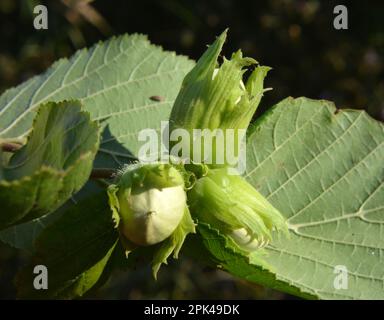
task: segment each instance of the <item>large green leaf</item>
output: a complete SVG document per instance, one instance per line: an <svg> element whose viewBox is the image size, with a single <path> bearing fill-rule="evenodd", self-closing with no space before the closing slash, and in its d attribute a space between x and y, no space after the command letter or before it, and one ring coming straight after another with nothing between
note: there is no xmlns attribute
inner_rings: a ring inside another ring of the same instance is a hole
<svg viewBox="0 0 384 320"><path fill-rule="evenodd" d="M12 156L8 164L3 168L0 183L0 203L1 207L0 222L0 229L20 222L32 220L55 210L83 186L88 179L92 168L92 164L99 145L99 129L97 124L89 119L89 114L82 111L80 103L75 101L65 101L60 103L48 103L41 106L35 119L32 130L25 145Z"/></svg>
<svg viewBox="0 0 384 320"><path fill-rule="evenodd" d="M199 223L197 230L199 234L189 236L183 250L185 252L196 261L217 268L229 271L233 275L244 279L251 282L256 282L261 285L302 297L311 299L313 296L302 291L294 285L290 285L283 281L279 281L274 273L273 267L269 270L265 267L261 266L259 256L255 257L249 256L243 251L229 238L220 233L219 231L204 223Z"/></svg>
<svg viewBox="0 0 384 320"><path fill-rule="evenodd" d="M160 129L160 120L167 120L174 100L179 90L182 80L187 72L192 68L194 63L185 57L177 56L173 53L164 51L159 47L150 44L144 35L120 36L98 44L89 49L80 50L72 58L59 60L48 70L44 74L37 76L15 88L6 91L0 98L0 138L14 138L23 136L30 130L35 111L40 103L47 101L60 101L66 99L80 99L93 120L99 120L102 126L103 134L100 151L96 160L96 166L105 167L113 167L131 158L130 151L135 155L139 147L138 132L144 128ZM160 96L162 101L156 101L152 96Z"/></svg>
<svg viewBox="0 0 384 320"><path fill-rule="evenodd" d="M36 242L36 252L32 262L21 271L17 278L18 293L21 298L72 298L82 296L98 282L110 257L118 238L118 234L113 224L107 198L106 192L102 192L90 198L86 198L69 208L54 222L41 232ZM47 267L48 273L48 290L36 290L33 285L33 280L36 275L33 272L35 265L43 265Z"/></svg>
<svg viewBox="0 0 384 320"><path fill-rule="evenodd" d="M248 138L247 153L247 179L261 192L287 217L291 236L289 240L281 238L275 240L268 248L267 262L274 267L277 278L301 288L305 292L327 299L342 298L375 299L384 299L384 125L370 118L364 111L337 110L332 103L301 98L297 99L288 98L280 103L256 123ZM335 269L337 265L345 266L348 271L348 289L335 289L334 282L336 276Z"/></svg>

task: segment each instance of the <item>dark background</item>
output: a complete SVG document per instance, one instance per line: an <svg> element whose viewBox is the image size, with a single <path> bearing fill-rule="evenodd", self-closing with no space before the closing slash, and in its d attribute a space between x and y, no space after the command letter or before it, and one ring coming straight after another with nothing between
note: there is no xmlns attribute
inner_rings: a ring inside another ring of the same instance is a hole
<svg viewBox="0 0 384 320"><path fill-rule="evenodd" d="M43 71L59 58L69 56L79 49L116 34L137 32L147 34L152 42L172 51L198 59L205 49L225 28L229 27L229 36L224 51L226 56L240 47L246 56L256 58L261 64L273 67L266 81L266 86L275 88L263 98L259 112L263 111L287 96L303 96L333 100L339 108L351 108L364 109L376 119L384 120L384 1L327 1L271 0L267 1L215 0L135 0L96 0L81 4L77 1L66 0L44 1L22 0L0 0L0 93ZM189 260L184 259L160 271L158 283L153 283L148 270L141 270L130 273L116 274L105 288L91 296L101 298L258 298L287 299L289 296L235 279L223 272L201 267ZM0 298L14 298L12 278L23 259L23 255L0 243ZM48 5L49 30L34 30L33 25L33 7L38 4ZM349 30L335 30L333 26L333 7L338 4L344 4L348 9Z"/></svg>

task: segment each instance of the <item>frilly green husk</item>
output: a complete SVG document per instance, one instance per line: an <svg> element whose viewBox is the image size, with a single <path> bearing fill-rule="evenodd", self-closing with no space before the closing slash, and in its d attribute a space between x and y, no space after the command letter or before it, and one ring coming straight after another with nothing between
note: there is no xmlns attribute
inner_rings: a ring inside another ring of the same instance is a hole
<svg viewBox="0 0 384 320"><path fill-rule="evenodd" d="M121 242L127 255L139 246L159 245L152 260L153 275L156 279L161 264L166 263L169 256L173 253L173 257L177 258L181 247L188 233L195 233L195 226L186 203L184 176L174 166L165 163L143 164L138 163L126 167L116 178L116 183L108 187L109 202L116 228L119 230Z"/></svg>
<svg viewBox="0 0 384 320"><path fill-rule="evenodd" d="M272 237L272 231L282 231L288 235L287 225L284 217L255 189L242 177L238 175L228 175L227 168L219 168L217 169L210 169L208 173L197 181L195 185L188 193L188 201L192 215L200 221L211 225L230 238L242 249L249 252L254 251L268 244Z"/></svg>
<svg viewBox="0 0 384 320"><path fill-rule="evenodd" d="M241 50L234 53L229 61L223 56L223 62L219 66L218 59L226 38L227 31L224 31L206 51L198 61L195 67L184 78L180 91L175 101L170 118L170 131L180 128L190 131L191 136L194 129L208 129L212 130L219 129L234 129L236 138L240 129L247 129L264 93L267 89L263 88L264 79L271 68L264 66L257 66L257 61L248 57L243 57ZM256 65L244 85L243 76L247 69L252 66ZM194 145L190 144L191 157L201 150L192 150ZM212 153L216 155L216 145L213 141ZM215 165L215 157L212 164ZM204 146L204 141L200 144Z"/></svg>

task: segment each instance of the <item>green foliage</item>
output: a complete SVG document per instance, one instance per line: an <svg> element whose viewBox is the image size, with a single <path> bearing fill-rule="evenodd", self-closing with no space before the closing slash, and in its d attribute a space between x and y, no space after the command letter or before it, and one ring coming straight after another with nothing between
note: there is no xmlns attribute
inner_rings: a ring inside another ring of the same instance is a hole
<svg viewBox="0 0 384 320"><path fill-rule="evenodd" d="M61 103L48 103L40 107L37 114L25 146L16 152L2 170L2 176L0 182L0 202L2 206L2 211L0 217L0 229L16 223L32 220L55 210L81 188L88 179L92 168L93 161L99 145L99 129L96 123L91 121L88 114L82 111L80 103L75 101L66 101Z"/></svg>
<svg viewBox="0 0 384 320"><path fill-rule="evenodd" d="M384 126L370 117L363 111L336 110L332 103L304 98L295 99L289 98L280 103L256 122L249 132L247 155L247 180L257 188L287 218L290 235L289 239L278 234L266 248L261 261L258 251L247 257L230 239L208 225L199 223L198 231L201 238L188 244L189 253L204 261L209 253L214 264L241 278L293 294L308 298L333 299L383 299L384 272L383 267L383 226L384 172L380 159L384 159ZM348 269L348 289L338 289L334 288L335 269L340 264Z"/></svg>
<svg viewBox="0 0 384 320"><path fill-rule="evenodd" d="M17 224L1 231L0 234L0 240L15 248L20 249L27 253L32 254L34 250L34 242L37 237L45 227L54 221L75 204L80 201L102 191L104 189L95 181L89 180L81 190L74 195L63 205L52 213L21 224Z"/></svg>
<svg viewBox="0 0 384 320"><path fill-rule="evenodd" d="M58 61L42 75L33 78L15 88L6 91L0 98L0 139L8 139L25 136L31 128L34 112L43 101L61 101L67 99L79 99L90 114L92 120L100 121L102 136L98 155L95 163L95 167L115 167L132 159L132 154L136 154L140 143L137 138L138 132L144 128L160 129L160 120L167 120L174 100L178 92L182 80L185 75L193 66L193 62L182 56L177 56L173 53L163 51L160 47L150 44L145 35L134 34L120 36L98 44L89 49L80 50L68 60L62 59ZM149 98L156 95L162 96L163 101L154 101Z"/></svg>
<svg viewBox="0 0 384 320"><path fill-rule="evenodd" d="M336 299L382 299L384 282L383 260L384 172L382 164L384 157L384 126L360 111L339 111L329 102L301 98L297 99L287 98L258 119L248 132L246 179L287 218L290 237L286 238L275 232L269 246L253 254L243 251L231 238L207 223L198 223L197 234L187 239L188 253L209 264L222 268L235 276L307 298ZM194 64L183 57L178 57L150 44L143 36L135 35L116 38L79 52L69 60L60 60L44 74L4 93L0 98L0 138L8 140L24 138L31 129L34 112L42 102L78 98L90 115L81 110L78 102L49 102L40 108L26 145L11 158L9 164L0 171L0 226L4 227L39 217L56 209L84 184L89 174L99 141L97 125L89 119L101 121L101 144L93 166L115 168L135 157L139 146L138 133L143 128L160 128L160 120L166 120L185 74ZM162 244L143 248L124 259L105 191L99 193L92 190L87 198L76 203L67 202L60 215L38 236L33 261L21 271L17 279L20 297L70 298L83 296L87 291L100 285L117 266L132 266L134 260L158 254L154 259L155 273L173 251L177 255L186 233L191 231L192 220L184 219L176 233ZM28 247L25 242L34 240L41 218L11 230L13 234L23 236L23 241L6 236L7 242ZM33 290L33 267L37 264L47 265L49 272L49 291ZM334 288L335 268L343 264L348 270L348 289ZM150 96L163 95L164 101L151 101Z"/></svg>
<svg viewBox="0 0 384 320"><path fill-rule="evenodd" d="M300 287L290 284L285 281L281 281L276 278L275 271L271 265L267 265L264 260L266 255L264 250L262 259L260 259L260 252L253 256L249 256L248 252L241 250L230 238L222 234L216 229L204 223L199 223L198 228L198 236L190 238L186 245L187 253L198 261L209 265L213 267L225 270L229 272L233 275L248 281L253 282L278 290L282 291L305 298L313 299L317 297L301 291Z"/></svg>
<svg viewBox="0 0 384 320"><path fill-rule="evenodd" d="M81 296L95 285L101 276L119 236L113 224L105 191L83 200L73 205L65 211L61 217L44 229L36 241L36 252L33 257L32 262L21 271L17 278L18 294L20 298L72 298ZM44 265L48 268L49 283L48 290L37 290L32 286L35 275L33 271L35 265Z"/></svg>
<svg viewBox="0 0 384 320"><path fill-rule="evenodd" d="M337 110L332 103L304 98L294 99L288 98L277 105L256 123L249 132L247 152L247 180L257 188L288 220L290 239L276 238L267 249L266 261L274 268L277 279L296 286L303 291L323 299L384 299L384 268L383 241L384 205L384 170L382 161L384 157L384 126L362 111L346 110ZM336 275L333 268L338 265L345 265L348 271L348 289L335 289L333 285Z"/></svg>
<svg viewBox="0 0 384 320"><path fill-rule="evenodd" d="M34 112L43 101L60 101L64 99L79 99L89 113L92 119L100 121L102 136L94 167L115 168L131 160L137 152L140 143L137 138L139 131L144 128L160 129L160 120L166 120L185 74L193 66L193 62L184 57L175 55L149 43L144 35L123 35L98 44L89 49L79 50L71 59L61 59L43 74L33 78L15 88L10 89L0 96L0 140L24 137L31 128ZM12 245L30 250L32 246L26 242L33 240L41 229L41 219L0 233L0 238ZM149 98L157 94L165 99L162 101L154 101Z"/></svg>

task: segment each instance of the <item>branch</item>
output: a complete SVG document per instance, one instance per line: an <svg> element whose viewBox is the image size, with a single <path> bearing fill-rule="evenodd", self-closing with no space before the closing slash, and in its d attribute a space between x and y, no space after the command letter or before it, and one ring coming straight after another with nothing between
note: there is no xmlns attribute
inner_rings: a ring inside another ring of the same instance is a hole
<svg viewBox="0 0 384 320"><path fill-rule="evenodd" d="M116 170L110 169L93 169L90 176L90 179L111 179L115 176L116 172Z"/></svg>
<svg viewBox="0 0 384 320"><path fill-rule="evenodd" d="M1 143L1 150L5 152L11 152L13 153L20 149L22 146L21 144L9 142L5 142Z"/></svg>

